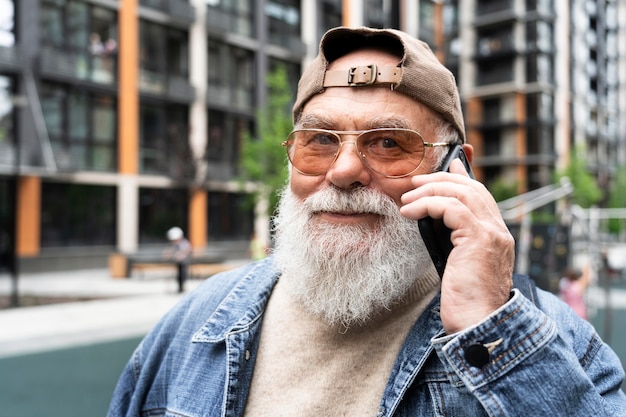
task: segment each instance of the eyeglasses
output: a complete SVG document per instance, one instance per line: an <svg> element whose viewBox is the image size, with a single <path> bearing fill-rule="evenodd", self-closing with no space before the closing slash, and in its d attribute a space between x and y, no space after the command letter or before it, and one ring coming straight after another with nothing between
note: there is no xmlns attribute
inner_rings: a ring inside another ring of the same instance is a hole
<svg viewBox="0 0 626 417"><path fill-rule="evenodd" d="M359 156L363 163L373 171L388 178L398 178L405 177L413 173L420 165L424 158L425 148L450 146L450 144L442 142L433 143L425 142L419 133L409 129L391 128L360 131L341 131L318 129L300 129L292 131L282 145L286 147L288 157L294 168L302 174L312 176L325 174L332 166L337 159L340 149L343 144L351 143L355 145ZM356 140L351 142L341 141L341 135L357 135Z"/></svg>

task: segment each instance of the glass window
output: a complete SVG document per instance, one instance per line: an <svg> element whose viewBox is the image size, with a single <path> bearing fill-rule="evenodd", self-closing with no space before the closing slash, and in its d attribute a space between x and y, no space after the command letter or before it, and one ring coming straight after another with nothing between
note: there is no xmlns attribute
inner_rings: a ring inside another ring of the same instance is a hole
<svg viewBox="0 0 626 417"><path fill-rule="evenodd" d="M64 128L64 104L66 97L66 92L63 88L53 85L43 84L41 102L44 116L44 120L47 128L48 133L52 139L57 139L62 135Z"/></svg>
<svg viewBox="0 0 626 417"><path fill-rule="evenodd" d="M117 125L116 124L115 103L111 96L95 96L93 102L92 113L91 113L94 138L99 141L108 142L113 142L115 139Z"/></svg>
<svg viewBox="0 0 626 417"><path fill-rule="evenodd" d="M477 49L479 56L490 56L511 51L514 49L513 32L513 27L509 25L493 29L480 31L478 34Z"/></svg>
<svg viewBox="0 0 626 417"><path fill-rule="evenodd" d="M239 148L245 134L253 131L253 124L251 120L242 116L215 110L209 110L209 117L207 149L206 155L209 161L218 161L227 162L234 165L238 162Z"/></svg>
<svg viewBox="0 0 626 417"><path fill-rule="evenodd" d="M399 4L398 0L366 0L364 7L364 23L366 26L380 28L399 28Z"/></svg>
<svg viewBox="0 0 626 417"><path fill-rule="evenodd" d="M188 226L188 190L176 189L139 188L139 243L143 244L156 243L167 244L166 233L168 229L174 226L181 227L188 236L187 224Z"/></svg>
<svg viewBox="0 0 626 417"><path fill-rule="evenodd" d="M178 105L165 105L153 103L149 104L145 103L140 106L140 172L167 175L180 179L190 178L193 173L194 166L189 145L188 130L188 107Z"/></svg>
<svg viewBox="0 0 626 417"><path fill-rule="evenodd" d="M160 9L165 9L166 7L166 0L140 0L140 2L139 2L141 5L155 8Z"/></svg>
<svg viewBox="0 0 626 417"><path fill-rule="evenodd" d="M115 11L84 2L70 1L48 1L42 3L41 14L41 41L44 49L50 49L49 53L57 55L62 59L73 72L74 76L78 78L87 78L95 82L107 84L112 84L116 80L117 50L117 16Z"/></svg>
<svg viewBox="0 0 626 417"><path fill-rule="evenodd" d="M432 0L420 0L419 5L419 38L425 42L427 42L432 48L435 42L434 29L435 31L435 7Z"/></svg>
<svg viewBox="0 0 626 417"><path fill-rule="evenodd" d="M553 0L526 0L526 6L528 11L536 11L540 13L548 15L553 14Z"/></svg>
<svg viewBox="0 0 626 417"><path fill-rule="evenodd" d="M47 3L42 4L41 12L42 28L41 26L42 43L61 47L63 44L64 33L63 32L63 10L57 6Z"/></svg>
<svg viewBox="0 0 626 417"><path fill-rule="evenodd" d="M116 103L114 97L110 95L92 93L87 91L77 91L68 86L59 84L43 83L41 96L44 118L55 157L61 169L70 170L84 169L102 171L114 171L116 167L116 133L117 129L116 114Z"/></svg>
<svg viewBox="0 0 626 417"><path fill-rule="evenodd" d="M165 110L156 106L146 105L141 105L140 110L140 171L144 173L158 173L166 171L167 151L165 132Z"/></svg>
<svg viewBox="0 0 626 417"><path fill-rule="evenodd" d="M508 10L512 11L514 8L514 0L482 0L478 2L477 1L476 16L481 16L489 14Z"/></svg>
<svg viewBox="0 0 626 417"><path fill-rule="evenodd" d="M187 79L189 72L189 68L188 37L187 32L171 29L169 29L167 35L167 57L168 67L167 69L169 74L182 77Z"/></svg>
<svg viewBox="0 0 626 417"><path fill-rule="evenodd" d="M14 156L15 124L15 115L13 103L11 99L14 93L14 82L12 78L0 75L0 165L14 166L15 162Z"/></svg>
<svg viewBox="0 0 626 417"><path fill-rule="evenodd" d="M531 51L538 51L549 52L553 50L553 34L552 25L543 21L533 21L526 24L527 35L526 33L528 48Z"/></svg>
<svg viewBox="0 0 626 417"><path fill-rule="evenodd" d="M142 90L158 93L165 92L165 28L159 25L144 21L140 23L140 86Z"/></svg>
<svg viewBox="0 0 626 417"><path fill-rule="evenodd" d="M459 9L458 0L445 0L443 6L443 13L442 11L443 19L443 29L446 36L456 36L459 29Z"/></svg>
<svg viewBox="0 0 626 417"><path fill-rule="evenodd" d="M169 145L169 150L168 171L169 175L175 178L194 178L195 164L189 143L189 116L187 107L181 106L168 106L167 123L167 141Z"/></svg>
<svg viewBox="0 0 626 417"><path fill-rule="evenodd" d="M110 10L98 7L92 7L90 23L91 30L89 36L89 49L91 53L91 62L92 68L91 79L96 82L111 83L116 79L118 46L117 39L117 18L114 12Z"/></svg>
<svg viewBox="0 0 626 417"><path fill-rule="evenodd" d="M299 0L269 0L265 5L265 12L269 21L269 41L274 44L289 47L292 41L296 39L300 39L300 4Z"/></svg>
<svg viewBox="0 0 626 417"><path fill-rule="evenodd" d="M69 121L68 126L70 139L84 141L87 139L89 127L88 129L88 97L86 93L82 92L74 92L69 97L69 109L68 113Z"/></svg>
<svg viewBox="0 0 626 417"><path fill-rule="evenodd" d="M501 123L500 109L501 107L501 98L490 98L484 100L483 105L483 120L485 124L497 124Z"/></svg>
<svg viewBox="0 0 626 417"><path fill-rule="evenodd" d="M209 239L216 240L245 239L249 239L252 233L254 217L253 208L250 203L249 196L237 193L217 192L209 192L208 197L208 220L207 224L208 228L207 232Z"/></svg>
<svg viewBox="0 0 626 417"><path fill-rule="evenodd" d="M15 25L14 21L15 17L15 13L14 4L13 0L0 0L0 10L2 10L2 13L0 13L0 46L10 47L15 44L15 34L14 29Z"/></svg>
<svg viewBox="0 0 626 417"><path fill-rule="evenodd" d="M502 59L491 59L487 61L478 63L477 74L477 85L487 85L504 82L509 82L513 80L513 58L504 58Z"/></svg>
<svg viewBox="0 0 626 417"><path fill-rule="evenodd" d="M551 55L541 54L528 54L526 60L526 72L527 82L535 82L552 83L554 78L553 63L553 58Z"/></svg>
<svg viewBox="0 0 626 417"><path fill-rule="evenodd" d="M67 7L67 43L72 47L78 50L82 50L88 43L88 7L86 3L70 2Z"/></svg>
<svg viewBox="0 0 626 417"><path fill-rule="evenodd" d="M116 187L87 185L54 183L43 181L41 192L41 248L48 248L78 246L115 245L116 214Z"/></svg>
<svg viewBox="0 0 626 417"><path fill-rule="evenodd" d="M543 93L531 93L533 94L528 94L526 99L527 113L528 120L533 123L542 122L549 122L553 121L554 117L553 97L551 94Z"/></svg>
<svg viewBox="0 0 626 417"><path fill-rule="evenodd" d="M486 128L482 130L484 140L483 147L483 156L499 156L501 151L501 140L502 132L500 128L494 127Z"/></svg>
<svg viewBox="0 0 626 417"><path fill-rule="evenodd" d="M233 48L229 63L234 78L230 81L234 91L233 104L240 108L249 108L253 107L255 79L255 64L253 52L237 48Z"/></svg>
<svg viewBox="0 0 626 417"><path fill-rule="evenodd" d="M255 97L255 60L253 51L235 47L213 40L209 39L208 46L208 93L210 102L225 105L234 105L240 109L249 110L253 108Z"/></svg>
<svg viewBox="0 0 626 417"><path fill-rule="evenodd" d="M15 251L14 240L14 233L13 231L15 223L14 198L14 189L15 181L6 177L0 177L0 272L7 272L11 271L14 252Z"/></svg>
<svg viewBox="0 0 626 417"><path fill-rule="evenodd" d="M341 0L327 0L322 3L321 13L320 26L318 30L318 39L329 29L334 27L341 26L342 22L342 5Z"/></svg>
<svg viewBox="0 0 626 417"><path fill-rule="evenodd" d="M531 125L526 129L527 139L527 152L529 155L546 154L551 155L554 151L553 131L552 127L544 125Z"/></svg>
<svg viewBox="0 0 626 417"><path fill-rule="evenodd" d="M254 36L254 4L253 0L206 0L207 8L207 13L210 15L214 14L218 16L222 19L228 22L228 26L230 30L236 33L250 37Z"/></svg>
<svg viewBox="0 0 626 417"><path fill-rule="evenodd" d="M189 47L188 32L168 28L151 22L141 21L140 26L140 87L143 91L161 94L165 92L168 77L175 76L187 78L189 71Z"/></svg>

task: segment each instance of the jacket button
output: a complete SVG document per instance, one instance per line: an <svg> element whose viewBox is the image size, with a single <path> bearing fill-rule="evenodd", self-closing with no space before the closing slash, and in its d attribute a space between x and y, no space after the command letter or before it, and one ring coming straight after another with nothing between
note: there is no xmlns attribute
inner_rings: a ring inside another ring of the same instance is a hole
<svg viewBox="0 0 626 417"><path fill-rule="evenodd" d="M474 367L481 368L489 362L489 357L490 355L488 349L484 345L480 344L473 344L466 348L465 349L464 354L465 358L470 365Z"/></svg>

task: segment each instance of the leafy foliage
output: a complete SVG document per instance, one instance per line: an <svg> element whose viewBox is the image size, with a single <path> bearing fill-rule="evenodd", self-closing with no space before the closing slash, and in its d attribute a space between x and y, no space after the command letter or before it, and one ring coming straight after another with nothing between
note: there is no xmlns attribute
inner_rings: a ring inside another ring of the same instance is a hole
<svg viewBox="0 0 626 417"><path fill-rule="evenodd" d="M269 202L268 210L270 215L275 211L279 198L278 193L285 185L288 177L286 153L280 142L286 139L292 128L291 114L290 110L292 95L289 87L286 69L280 66L269 74L266 81L269 89L269 98L266 107L259 110L256 117L257 136L250 133L244 136L240 161L240 180L254 182L259 185L255 197L257 198L264 193Z"/></svg>
<svg viewBox="0 0 626 417"><path fill-rule="evenodd" d="M608 203L609 208L626 208L626 167L621 167L616 173L615 177L614 177L610 187L610 193ZM608 228L611 233L619 234L626 226L626 220L622 219L610 219L608 223Z"/></svg>
<svg viewBox="0 0 626 417"><path fill-rule="evenodd" d="M497 202L503 201L518 195L518 184L515 182L508 181L503 178L498 178L489 184L488 188L494 197Z"/></svg>
<svg viewBox="0 0 626 417"><path fill-rule="evenodd" d="M597 184L594 177L588 172L584 156L585 152L585 148L581 146L572 151L570 162L566 168L561 172L556 174L559 179L565 176L568 177L574 189L572 197L573 202L584 208L588 208L600 201L603 197L603 193L601 189Z"/></svg>

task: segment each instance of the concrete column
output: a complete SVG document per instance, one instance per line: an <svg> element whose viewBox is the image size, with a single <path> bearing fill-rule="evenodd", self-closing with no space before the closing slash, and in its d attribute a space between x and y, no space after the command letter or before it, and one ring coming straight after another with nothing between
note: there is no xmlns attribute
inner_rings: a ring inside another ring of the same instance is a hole
<svg viewBox="0 0 626 417"><path fill-rule="evenodd" d="M203 155L206 148L207 140L207 128L208 122L206 101L208 74L208 44L206 28L206 0L190 0L196 11L196 19L190 29L189 44L190 58L190 81L196 91L196 100L191 104L190 119L190 145L194 156L197 160Z"/></svg>
<svg viewBox="0 0 626 417"><path fill-rule="evenodd" d="M139 21L137 13L137 0L126 0L121 3L119 11L119 31L118 116L118 169L121 174L138 174L139 134L139 91L138 87L139 79Z"/></svg>
<svg viewBox="0 0 626 417"><path fill-rule="evenodd" d="M354 27L363 26L364 18L364 0L343 0L343 6L342 15L343 13L342 24L345 26Z"/></svg>
<svg viewBox="0 0 626 417"><path fill-rule="evenodd" d="M40 210L41 202L41 178L33 176L25 176L19 178L18 185L18 197L16 209L19 213L18 221L16 225L17 230L16 253L21 257L35 256L39 254L40 248L40 218L41 214Z"/></svg>
<svg viewBox="0 0 626 417"><path fill-rule="evenodd" d="M117 249L123 253L131 253L137 251L138 247L138 230L139 226L138 222L139 192L137 177L128 175L122 175L117 189Z"/></svg>

